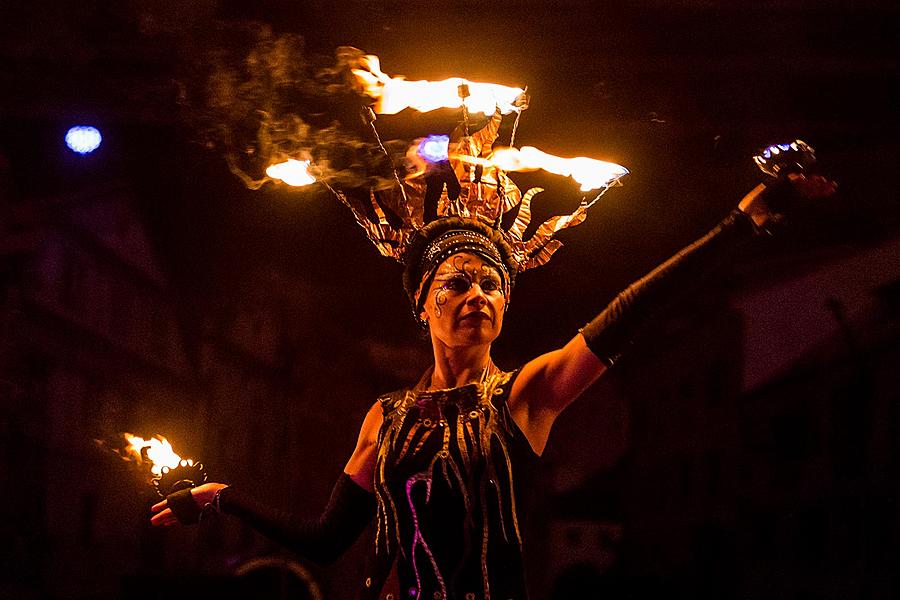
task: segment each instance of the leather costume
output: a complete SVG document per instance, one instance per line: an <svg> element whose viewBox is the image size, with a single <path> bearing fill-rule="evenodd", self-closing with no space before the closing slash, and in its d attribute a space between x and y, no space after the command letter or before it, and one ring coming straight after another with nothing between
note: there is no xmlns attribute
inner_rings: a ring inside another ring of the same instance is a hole
<svg viewBox="0 0 900 600"><path fill-rule="evenodd" d="M479 382L452 389L433 391L404 390L381 397L384 420L379 434L375 481L377 503L375 539L368 586L377 594L387 573L385 567L395 560L402 598L515 599L526 598L521 527L522 499L529 494L529 479L539 458L511 417L506 402L517 373L498 372Z"/></svg>

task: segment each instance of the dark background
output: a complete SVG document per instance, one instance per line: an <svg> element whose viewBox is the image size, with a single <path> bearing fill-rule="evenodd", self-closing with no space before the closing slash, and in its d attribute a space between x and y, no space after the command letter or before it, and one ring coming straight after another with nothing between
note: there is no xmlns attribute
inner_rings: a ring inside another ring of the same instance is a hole
<svg viewBox="0 0 900 600"><path fill-rule="evenodd" d="M139 471L108 451L122 431L167 435L185 455L202 457L215 478L257 489L274 503L310 514L320 507L355 441L358 424L377 395L407 384L429 364L428 347L417 339L399 282L400 267L376 255L346 209L324 190L247 189L229 173L220 151L203 146L197 123L177 100L217 24L255 21L304 38L306 55L327 64L336 46L352 45L379 56L387 74L435 80L453 76L523 87L533 96L515 140L561 156L589 155L626 165L633 173L600 201L584 224L560 235L566 245L551 263L520 278L494 359L508 369L563 343L620 289L719 221L761 177L749 157L765 144L800 137L816 148L821 168L840 183L839 197L805 212L786 233L742 251L739 261L660 322L657 335L561 418L550 444L535 503L530 576L535 597L635 597L667 590L719 598L889 598L900 590L893 566L899 555L895 471L900 464L897 364L897 150L898 8L894 3L775 0L749 4L702 1L444 3L292 2L109 2L97 0L6 5L0 14L0 161L3 305L1 469L4 514L0 592L11 597L112 597L234 589L238 566L280 550L234 523L160 533L145 524L149 491ZM520 187L545 186L535 219L572 210L582 197L570 180L539 174L513 175ZM357 584L361 546L334 568L311 568L327 597L347 597ZM61 143L67 127L83 122L101 128L104 143L96 153L78 157ZM405 113L376 122L384 138L425 134L442 121Z"/></svg>

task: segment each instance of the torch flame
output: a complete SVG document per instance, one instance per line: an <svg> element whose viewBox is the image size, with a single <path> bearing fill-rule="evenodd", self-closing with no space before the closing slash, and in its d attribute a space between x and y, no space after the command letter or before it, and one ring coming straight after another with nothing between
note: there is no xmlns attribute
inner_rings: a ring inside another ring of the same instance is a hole
<svg viewBox="0 0 900 600"><path fill-rule="evenodd" d="M165 437L158 435L150 439L144 439L126 432L124 436L129 445L125 449L127 453L135 457L138 462L143 462L145 458L151 462L151 472L155 475L160 475L179 466L193 466L194 462L192 459L183 459L174 452L170 443Z"/></svg>
<svg viewBox="0 0 900 600"><path fill-rule="evenodd" d="M464 102L469 112L491 114L498 109L504 114L521 110L524 89L489 83L471 82L462 78L451 78L440 81L408 81L399 77L391 77L381 71L378 56L368 55L358 61L361 68L351 69L356 81L366 95L376 100L375 112L381 114L395 114L407 108L412 108L423 113L441 108L461 108Z"/></svg>
<svg viewBox="0 0 900 600"><path fill-rule="evenodd" d="M541 169L548 172L564 176L570 176L581 185L581 191L585 192L596 189L607 188L629 173L628 169L618 164L584 157L563 158L552 155L530 146L526 146L520 149L512 148L497 148L487 158L473 157L466 155L457 155L453 157L467 163L499 168L505 171L516 172L531 171Z"/></svg>
<svg viewBox="0 0 900 600"><path fill-rule="evenodd" d="M303 186L315 183L316 179L310 172L310 161L306 160L301 161L293 159L288 159L287 161L270 165L266 170L266 174L271 178L280 180L291 186Z"/></svg>

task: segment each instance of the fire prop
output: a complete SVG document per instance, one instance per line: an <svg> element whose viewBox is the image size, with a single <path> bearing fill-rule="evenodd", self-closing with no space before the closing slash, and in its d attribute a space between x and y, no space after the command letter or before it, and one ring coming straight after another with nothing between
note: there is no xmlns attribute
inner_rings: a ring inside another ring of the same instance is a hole
<svg viewBox="0 0 900 600"><path fill-rule="evenodd" d="M525 146L520 149L512 148L497 148L486 158L474 157L466 155L454 155L453 157L469 164L498 168L510 172L519 172L532 171L540 169L554 174L571 177L581 185L581 191L585 192L609 187L629 173L628 169L618 164L584 157L562 158L544 152L532 146Z"/></svg>
<svg viewBox="0 0 900 600"><path fill-rule="evenodd" d="M753 159L762 172L774 178L789 173L801 172L807 170L814 165L816 161L814 149L802 140L798 139L790 143L772 145L760 151Z"/></svg>
<svg viewBox="0 0 900 600"><path fill-rule="evenodd" d="M164 437L158 435L148 440L125 432L124 437L128 444L125 449L128 456L140 463L147 463L150 467L150 471L153 476L151 482L159 495L163 498L179 490L192 488L206 482L207 474L202 463L189 458L183 458L175 453L169 441Z"/></svg>
<svg viewBox="0 0 900 600"><path fill-rule="evenodd" d="M529 104L525 89L490 83L472 82L462 78L452 78L439 81L408 81L402 78L389 76L381 70L379 57L360 53L348 65L356 89L374 101L368 120L374 129L375 114L395 114L407 108L425 112L443 108L462 109L466 137L468 134L468 114L473 113L503 115L515 112L518 118ZM630 172L621 165L586 157L564 158L552 155L531 146L498 148L491 152L475 153L457 143L449 148L449 136L428 136L413 152L406 154L414 163L420 163L420 157L430 164L445 161L464 163L473 169L479 167L511 172L540 170L574 179L580 186L581 191L606 190ZM266 171L267 176L291 186L303 186L325 181L310 161L290 159L269 166ZM425 165L419 164L420 170L403 178L406 182L425 173ZM397 183L401 193L407 191L398 176ZM375 130L381 148L387 154Z"/></svg>
<svg viewBox="0 0 900 600"><path fill-rule="evenodd" d="M381 71L378 56L367 55L358 60L357 68L351 70L357 84L366 95L375 100L374 111L379 114L395 114L407 108L411 108L420 112L427 112L442 108L464 108L472 113L492 114L497 109L504 115L522 110L525 89L489 83L470 82L462 78L451 78L440 81L408 81L402 78L389 76Z"/></svg>
<svg viewBox="0 0 900 600"><path fill-rule="evenodd" d="M316 179L310 172L311 165L309 160L301 161L293 159L288 159L287 161L270 165L266 170L266 175L273 179L279 180L290 186L299 187L316 183Z"/></svg>
<svg viewBox="0 0 900 600"><path fill-rule="evenodd" d="M543 264L563 245L555 236L564 229L584 223L589 209L630 171L621 165L582 156L567 158L555 156L531 146L515 148L515 136L522 113L529 107L527 88L472 81L459 77L435 81L410 81L383 73L379 58L351 47L337 48L335 68L322 71L316 81L307 81L324 96L356 93L363 124L371 129L368 140L360 140L354 127L344 127L340 119L324 130L311 125L293 113L286 113L294 101L280 93L303 79L284 78L278 65L291 66L280 54L273 63L257 60L252 64L270 64L271 73L251 80L260 84L243 87L266 92L251 96L241 109L262 104L270 108L254 111L260 125L253 153L266 168L264 178L251 178L234 160L234 154L226 155L232 171L251 189L258 189L267 182L278 182L300 188L320 183L353 212L354 217L381 254L401 261L414 232L440 217L458 217L472 219L502 230L521 272ZM523 193L507 173L540 170L577 181L582 192L593 191L594 199L584 198L572 213L550 217L535 228L530 227L532 199L543 190L536 187ZM460 122L451 133L420 138L411 145L397 139L385 145L375 124L379 114L395 114L408 109L425 112L441 109L459 110ZM508 141L495 147L504 116L512 113L515 119ZM270 90L264 84L269 80L280 82ZM337 115L343 115L346 103L342 99ZM505 228L504 215L516 221ZM488 118L470 118L479 113Z"/></svg>

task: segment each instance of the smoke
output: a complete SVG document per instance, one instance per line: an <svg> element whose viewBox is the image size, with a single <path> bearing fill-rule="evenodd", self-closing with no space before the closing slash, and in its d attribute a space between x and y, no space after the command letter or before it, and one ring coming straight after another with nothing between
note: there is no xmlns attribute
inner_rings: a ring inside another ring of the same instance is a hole
<svg viewBox="0 0 900 600"><path fill-rule="evenodd" d="M374 139L368 123L361 116L369 100L354 88L348 69L365 53L350 47L338 48L334 57L307 56L302 36L288 33L275 33L270 26L259 23L218 23L199 40L194 39L185 73L180 82L182 114L203 147L222 154L231 171L251 189L257 189L270 180L264 173L267 166L292 158L313 161L317 176L338 189L368 188L381 189L394 185L392 163L402 162L408 143L403 141L385 142L390 160Z"/></svg>

